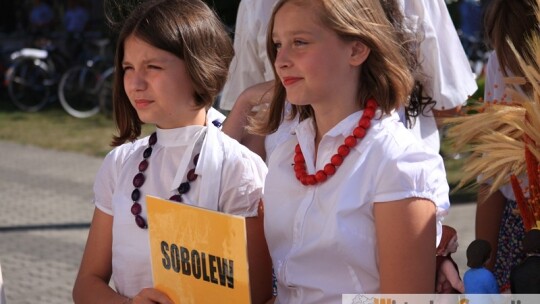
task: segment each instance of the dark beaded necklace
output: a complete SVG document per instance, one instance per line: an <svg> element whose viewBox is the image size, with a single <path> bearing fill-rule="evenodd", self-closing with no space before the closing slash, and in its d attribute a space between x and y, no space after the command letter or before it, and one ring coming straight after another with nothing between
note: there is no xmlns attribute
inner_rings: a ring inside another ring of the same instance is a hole
<svg viewBox="0 0 540 304"><path fill-rule="evenodd" d="M139 202L138 202L141 196L140 188L144 184L145 180L144 172L145 172L149 165L148 158L152 155L153 147L157 142L157 136L155 132L150 135L148 147L143 151L143 159L139 165L139 173L136 174L133 180L133 185L135 188L132 193L131 198L133 202L131 209L131 213L135 216L135 221L138 227L142 229L146 229L148 228L146 220L140 215L142 211L142 207ZM195 154L193 161L194 168L190 169L187 174L187 181L181 183L177 189L179 192L168 199L179 202L182 202L182 195L187 193L190 189L190 182L194 181L197 177L195 173L195 168L198 162L199 154Z"/></svg>

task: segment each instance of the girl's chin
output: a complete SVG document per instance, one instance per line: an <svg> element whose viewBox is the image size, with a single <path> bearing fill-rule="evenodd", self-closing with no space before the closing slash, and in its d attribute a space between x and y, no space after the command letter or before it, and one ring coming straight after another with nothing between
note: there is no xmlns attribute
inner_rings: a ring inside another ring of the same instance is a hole
<svg viewBox="0 0 540 304"><path fill-rule="evenodd" d="M291 99L287 98L287 100L290 104L298 106L305 106L310 104L310 103L301 99Z"/></svg>
<svg viewBox="0 0 540 304"><path fill-rule="evenodd" d="M157 124L157 123L156 119L147 113L142 113L139 111L137 111L138 116L141 121L142 122L146 124Z"/></svg>

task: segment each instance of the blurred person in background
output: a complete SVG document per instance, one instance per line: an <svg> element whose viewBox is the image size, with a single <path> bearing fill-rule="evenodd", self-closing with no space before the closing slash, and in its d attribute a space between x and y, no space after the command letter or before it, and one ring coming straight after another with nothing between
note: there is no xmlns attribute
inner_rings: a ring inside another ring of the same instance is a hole
<svg viewBox="0 0 540 304"><path fill-rule="evenodd" d="M83 39L82 35L86 28L90 17L87 7L83 6L82 0L68 0L66 10L64 16L64 28L67 34L66 41L66 49L68 53L73 55L81 53L83 44Z"/></svg>
<svg viewBox="0 0 540 304"><path fill-rule="evenodd" d="M68 0L66 10L64 16L64 27L67 32L72 34L81 33L85 30L90 17L87 8L83 5L82 0Z"/></svg>
<svg viewBox="0 0 540 304"><path fill-rule="evenodd" d="M536 229L532 229L525 234L522 244L523 252L527 255L523 262L513 268L510 275L511 289L511 293L515 294L519 293L524 294L540 294L540 226Z"/></svg>
<svg viewBox="0 0 540 304"><path fill-rule="evenodd" d="M436 252L436 293L446 294L459 293L464 293L464 287L463 282L460 276L458 266L451 256L451 254L456 252L459 245L458 242L457 232L453 227L446 225L442 225L442 237Z"/></svg>
<svg viewBox="0 0 540 304"><path fill-rule="evenodd" d="M539 25L534 12L537 8L537 0L492 0L485 12L484 20L485 34L486 41L494 51L490 53L486 68L484 100L489 103L496 102L512 102L512 95L505 92L511 85L505 83L505 77L522 77L524 74L510 45L512 43L523 58L534 58L534 55L527 46L527 38L540 33ZM493 250L491 258L486 267L493 271L502 292L507 291L510 287L510 274L512 267L520 263L524 257L520 243L524 236L525 232L523 221L520 215L514 212L517 207L516 199L510 183L504 184L491 194L489 191L492 181L488 181L479 185L476 213L475 233L477 238L484 239L489 242ZM527 94L532 94L532 88L530 84L512 87L520 92ZM521 176L523 186L528 184L526 176Z"/></svg>
<svg viewBox="0 0 540 304"><path fill-rule="evenodd" d="M29 13L30 28L30 32L37 36L41 36L51 31L54 21L55 16L54 11L49 3L44 0L34 0L33 5Z"/></svg>

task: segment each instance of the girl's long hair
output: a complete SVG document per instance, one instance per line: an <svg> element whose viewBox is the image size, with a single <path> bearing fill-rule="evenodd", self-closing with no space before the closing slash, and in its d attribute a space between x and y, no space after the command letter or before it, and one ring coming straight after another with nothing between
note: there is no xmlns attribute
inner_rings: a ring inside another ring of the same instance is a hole
<svg viewBox="0 0 540 304"><path fill-rule="evenodd" d="M344 41L360 41L370 49L370 54L361 67L361 72L358 81L358 99L363 109L365 100L371 97L375 98L384 113L388 113L406 103L414 83L410 68L397 29L391 24L386 15L380 0L322 0L318 1L306 0L279 0L275 6L269 23L267 39L267 50L270 61L274 64L276 59L277 52L272 39L272 32L276 13L286 3L294 4L315 13L322 24L333 31ZM286 93L274 67L275 82L273 98L268 109L263 113L264 119L257 118L249 120L252 126L249 130L254 133L264 135L276 131L284 117ZM293 105L289 118L299 116L300 120L314 116L312 106L299 106Z"/></svg>

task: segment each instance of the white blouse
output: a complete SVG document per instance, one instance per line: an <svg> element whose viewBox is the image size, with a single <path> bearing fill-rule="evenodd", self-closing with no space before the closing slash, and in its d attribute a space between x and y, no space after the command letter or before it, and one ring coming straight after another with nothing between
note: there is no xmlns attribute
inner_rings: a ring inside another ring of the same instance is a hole
<svg viewBox="0 0 540 304"><path fill-rule="evenodd" d="M190 183L191 189L183 196L185 203L206 208L244 216L252 216L257 214L258 203L262 197L262 191L267 169L265 164L261 158L223 133L211 123L209 118L206 126L191 126L175 129L157 129L157 142L149 159L149 166L145 173L146 181L140 189L141 193L142 217L147 219L145 195L152 195L167 199L177 193L176 188L186 180L186 174L193 166L193 157L201 151L196 171L197 179ZM143 288L152 286L151 264L148 231L141 229L136 225L134 216L129 212L132 205L131 193L134 189L133 178L138 172L138 165L143 159L143 151L147 148L149 136L124 144L111 151L106 157L97 175L94 186L96 208L114 217L113 225L112 264L114 285L119 293L132 298Z"/></svg>
<svg viewBox="0 0 540 304"><path fill-rule="evenodd" d="M341 293L379 293L379 276L373 210L374 201L381 203L413 197L430 199L437 207L437 226L441 225L441 217L449 207L448 188L442 157L424 147L403 125L396 114L377 119L380 112L374 118L366 136L350 153L333 176L323 183L315 186L303 186L296 178L292 167L295 145L300 143L306 161L307 171L310 175L323 167L343 142L345 137L351 134L361 115L361 111L352 114L323 136L314 162L314 140L315 132L311 118L301 122L290 137L275 148L268 161L269 172L266 179L264 198L265 204L265 232L277 279L278 303L341 303Z"/></svg>

